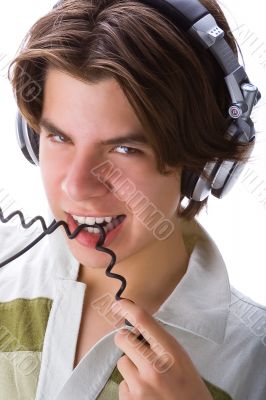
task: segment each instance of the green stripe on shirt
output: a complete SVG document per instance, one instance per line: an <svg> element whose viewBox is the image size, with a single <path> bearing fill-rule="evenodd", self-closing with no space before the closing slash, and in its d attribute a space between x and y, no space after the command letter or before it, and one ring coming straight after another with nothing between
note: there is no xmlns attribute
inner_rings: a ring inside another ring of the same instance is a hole
<svg viewBox="0 0 266 400"><path fill-rule="evenodd" d="M27 351L34 351L38 352L42 351L44 337L49 316L53 300L46 298L25 299L21 298L8 302L0 303L0 352Z"/></svg>
<svg viewBox="0 0 266 400"><path fill-rule="evenodd" d="M31 400L35 399L40 369L44 337L50 312L52 305L52 300L48 298L39 297L41 298L29 299L21 298L0 304L0 398L5 399L20 400L24 399Z"/></svg>

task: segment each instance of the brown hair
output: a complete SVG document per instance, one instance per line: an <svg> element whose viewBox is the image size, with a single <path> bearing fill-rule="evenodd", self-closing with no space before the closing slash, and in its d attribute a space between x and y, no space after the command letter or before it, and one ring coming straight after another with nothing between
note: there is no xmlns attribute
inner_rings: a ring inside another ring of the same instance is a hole
<svg viewBox="0 0 266 400"><path fill-rule="evenodd" d="M19 109L30 125L38 132L38 124L42 113L43 89L47 67L52 66L64 71L86 82L94 82L111 77L117 80L144 127L148 140L155 152L158 170L161 174L167 174L167 167L182 167L199 173L206 162L229 159L244 160L248 145L242 145L229 141L224 136L230 121L227 114L230 98L224 80L223 73L210 53L195 43L193 39L152 8L145 5L138 1L116 0L64 0L62 4L35 23L26 37L18 55L11 65L10 77ZM223 14L215 0L202 0L225 33L225 38L237 54L236 44ZM180 216L188 219L194 217L208 203L206 199L200 202L189 199L187 206L179 210ZM28 101L23 92L29 78L40 86L38 94Z"/></svg>

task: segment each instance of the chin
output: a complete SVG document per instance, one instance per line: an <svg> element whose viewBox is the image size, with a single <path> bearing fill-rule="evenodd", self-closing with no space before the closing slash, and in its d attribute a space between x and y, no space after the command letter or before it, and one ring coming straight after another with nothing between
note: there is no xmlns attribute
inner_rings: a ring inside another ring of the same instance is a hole
<svg viewBox="0 0 266 400"><path fill-rule="evenodd" d="M107 268L111 261L111 257L110 255L95 249L81 249L69 242L72 240L68 239L68 244L70 250L72 254L76 259L79 263L90 268L95 268L100 269Z"/></svg>

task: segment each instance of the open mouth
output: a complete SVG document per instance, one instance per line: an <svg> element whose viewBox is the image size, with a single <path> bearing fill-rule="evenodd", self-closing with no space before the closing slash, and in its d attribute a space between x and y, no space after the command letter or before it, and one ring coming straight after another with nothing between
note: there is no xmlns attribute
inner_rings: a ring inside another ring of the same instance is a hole
<svg viewBox="0 0 266 400"><path fill-rule="evenodd" d="M91 217L83 217L72 215L72 217L78 225L86 224L91 226L84 228L84 230L90 233L94 234L98 234L100 233L100 229L95 226L95 223L99 225L104 229L105 233L109 232L115 228L120 224L121 224L126 217L126 215L119 215L113 218L109 217L103 218L96 219L99 220L103 220L103 222L97 222L95 218Z"/></svg>

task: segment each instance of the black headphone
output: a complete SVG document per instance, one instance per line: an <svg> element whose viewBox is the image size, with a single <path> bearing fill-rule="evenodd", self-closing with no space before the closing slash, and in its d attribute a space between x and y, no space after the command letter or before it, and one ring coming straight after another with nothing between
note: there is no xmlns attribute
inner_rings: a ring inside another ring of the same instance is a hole
<svg viewBox="0 0 266 400"><path fill-rule="evenodd" d="M224 38L224 32L217 24L214 18L204 6L197 0L140 0L141 3L151 6L165 16L177 26L186 31L190 35L196 39L199 44L210 51L224 72L225 80L231 99L231 104L228 111L232 121L226 134L230 139L245 143L255 142L255 134L254 125L250 117L253 107L261 97L257 87L250 83L244 68L239 63L237 57ZM244 166L244 162L237 162L233 160L226 160L222 162L206 162L201 175L187 170L183 170L181 182L181 192L185 197L198 201L203 201L210 193L219 199L230 190ZM19 112L17 118L17 136L20 147L27 160L38 166L39 144L39 136L27 123ZM57 7L64 1L60 0L53 8ZM211 179L206 179L206 173Z"/></svg>

